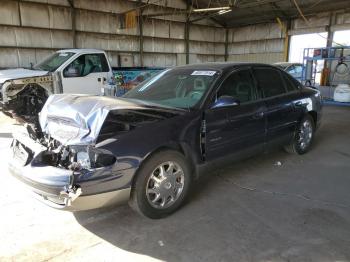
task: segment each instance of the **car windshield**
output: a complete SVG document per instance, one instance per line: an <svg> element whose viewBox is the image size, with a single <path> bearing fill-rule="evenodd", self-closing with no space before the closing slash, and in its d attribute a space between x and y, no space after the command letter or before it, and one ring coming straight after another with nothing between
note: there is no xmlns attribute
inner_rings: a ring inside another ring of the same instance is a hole
<svg viewBox="0 0 350 262"><path fill-rule="evenodd" d="M56 53L55 53L50 56L43 61L34 66L34 69L47 71L52 72L56 70L59 67L71 57L76 53L70 52L58 52Z"/></svg>
<svg viewBox="0 0 350 262"><path fill-rule="evenodd" d="M193 108L201 99L217 77L220 72L214 70L176 69L168 69L159 73L150 79L138 85L123 96L124 98L140 100L155 103L161 105L186 109Z"/></svg>

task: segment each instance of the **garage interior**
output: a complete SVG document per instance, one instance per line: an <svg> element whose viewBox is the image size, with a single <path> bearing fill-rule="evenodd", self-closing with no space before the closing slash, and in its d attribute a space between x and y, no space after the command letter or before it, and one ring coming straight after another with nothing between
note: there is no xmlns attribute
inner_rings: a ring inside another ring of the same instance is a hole
<svg viewBox="0 0 350 262"><path fill-rule="evenodd" d="M350 175L350 110L349 103L333 101L334 91L338 84L350 84L350 70L338 82L332 77L333 63L350 65L350 1L343 0L133 0L0 0L0 68L29 68L57 50L73 48L91 48L105 50L113 68L166 68L188 64L211 62L251 62L271 64L281 62L311 63L312 86L319 88L324 98L323 119L311 151L304 155L290 155L280 149L239 162L207 174L196 183L187 204L173 215L161 220L151 220L137 215L127 206L72 213L49 208L32 198L25 188L8 174L6 166L11 155L9 151L13 130L20 128L22 124L0 114L0 166L3 170L1 200L0 261L136 261L350 261L350 200L349 195ZM304 59L304 48L312 48L311 60ZM334 47L344 49L340 55L330 56ZM321 50L318 59L314 55L316 50ZM303 81L309 75L304 69Z"/></svg>

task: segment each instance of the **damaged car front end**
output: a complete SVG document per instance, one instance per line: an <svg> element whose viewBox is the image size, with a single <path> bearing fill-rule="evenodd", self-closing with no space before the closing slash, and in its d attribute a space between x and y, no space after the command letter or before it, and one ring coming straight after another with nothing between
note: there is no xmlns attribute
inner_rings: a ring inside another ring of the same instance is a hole
<svg viewBox="0 0 350 262"><path fill-rule="evenodd" d="M12 174L31 188L38 198L54 208L74 211L92 209L114 204L126 202L130 198L131 180L139 163L135 156L117 156L116 147L119 136L134 129L139 126L153 123L170 114L162 111L156 112L147 106L121 100L116 103L116 99L104 97L64 95L54 95L49 98L42 111L39 118L41 132L34 130L29 126L23 131L13 134L12 150L13 159L9 164L9 169ZM153 112L145 115L144 110Z"/></svg>

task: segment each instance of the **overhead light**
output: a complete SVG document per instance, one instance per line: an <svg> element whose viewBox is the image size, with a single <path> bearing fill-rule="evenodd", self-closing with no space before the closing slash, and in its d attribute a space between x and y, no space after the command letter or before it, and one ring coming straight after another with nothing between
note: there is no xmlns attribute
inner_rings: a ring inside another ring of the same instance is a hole
<svg viewBox="0 0 350 262"><path fill-rule="evenodd" d="M217 13L220 15L227 13L231 11L231 9L229 10L221 10Z"/></svg>
<svg viewBox="0 0 350 262"><path fill-rule="evenodd" d="M231 7L229 6L225 7L218 7L212 8L196 9L191 10L194 12L205 12L220 11L231 11Z"/></svg>

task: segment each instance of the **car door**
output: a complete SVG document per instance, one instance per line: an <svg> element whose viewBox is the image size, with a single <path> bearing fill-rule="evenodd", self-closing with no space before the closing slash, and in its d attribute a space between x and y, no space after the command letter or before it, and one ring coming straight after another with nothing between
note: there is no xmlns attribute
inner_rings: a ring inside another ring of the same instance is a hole
<svg viewBox="0 0 350 262"><path fill-rule="evenodd" d="M213 104L218 97L227 96L231 96L240 101L239 105L226 107L210 108L205 112L206 128L206 156L208 161L234 155L238 157L243 157L249 154L262 151L265 138L265 128L266 126L264 113L266 109L264 102L258 100L255 83L249 68L245 68L231 73L222 83L215 93Z"/></svg>
<svg viewBox="0 0 350 262"><path fill-rule="evenodd" d="M82 54L71 63L63 70L62 75L62 84L64 93L94 94L100 94L103 86L103 82L108 78L109 67L104 54L100 53L95 53L93 54Z"/></svg>
<svg viewBox="0 0 350 262"><path fill-rule="evenodd" d="M253 70L256 81L258 85L258 90L260 95L266 103L267 111L266 110L267 126L267 141L269 145L280 144L285 143L290 140L294 133L296 121L296 115L293 97L298 95L294 93L288 92L283 79L282 78L282 73L285 74L285 73L273 68L267 67L255 67Z"/></svg>

